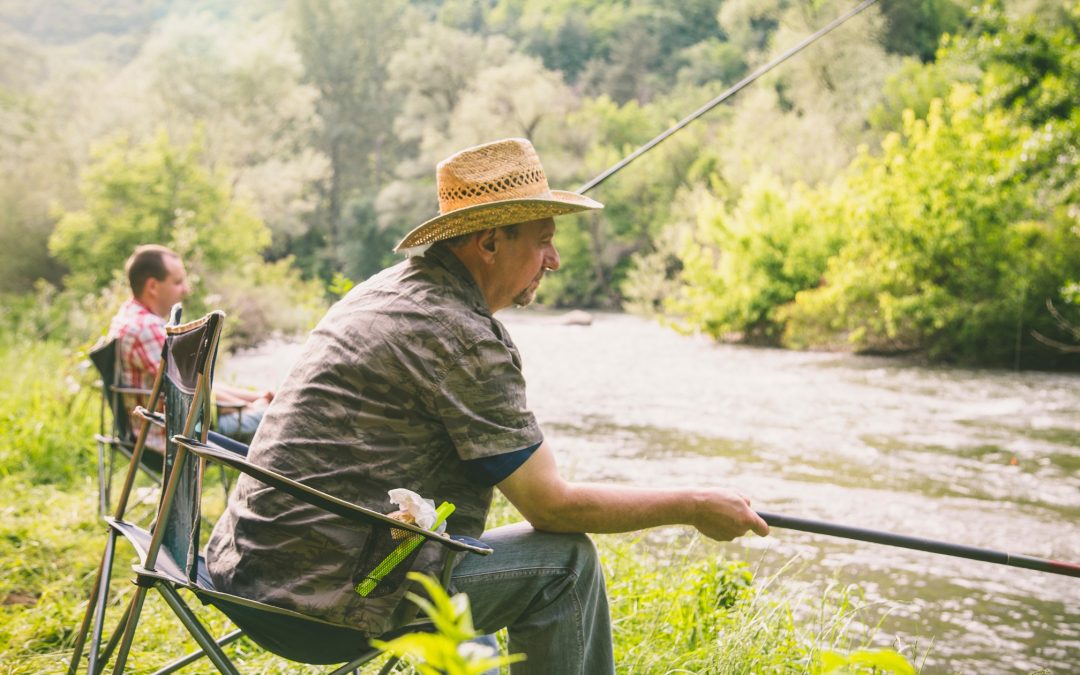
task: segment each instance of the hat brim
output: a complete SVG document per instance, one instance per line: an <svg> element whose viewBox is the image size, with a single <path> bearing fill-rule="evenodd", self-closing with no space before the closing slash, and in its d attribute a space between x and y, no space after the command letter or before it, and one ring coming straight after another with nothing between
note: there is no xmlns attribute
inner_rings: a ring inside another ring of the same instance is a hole
<svg viewBox="0 0 1080 675"><path fill-rule="evenodd" d="M413 229L394 247L396 252L415 247L494 227L499 227L590 210L603 209L603 204L577 193L551 190L549 196L495 201L462 208L435 217Z"/></svg>

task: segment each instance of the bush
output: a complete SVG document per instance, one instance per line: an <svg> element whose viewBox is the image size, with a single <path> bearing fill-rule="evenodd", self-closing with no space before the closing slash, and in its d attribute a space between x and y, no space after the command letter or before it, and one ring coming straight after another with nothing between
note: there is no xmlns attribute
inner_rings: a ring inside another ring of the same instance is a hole
<svg viewBox="0 0 1080 675"><path fill-rule="evenodd" d="M89 292L106 286L138 244L158 243L176 250L194 272L225 269L257 257L270 244L270 229L233 198L224 175L208 171L200 165L203 153L200 135L186 148L175 147L163 131L152 140L136 145L124 136L104 145L96 152L95 161L84 172L80 188L85 204L82 210L63 213L50 240L50 251L71 270L65 284Z"/></svg>
<svg viewBox="0 0 1080 675"><path fill-rule="evenodd" d="M797 292L816 286L829 260L839 247L835 211L828 191L814 192L798 186L789 190L765 172L749 183L732 213L716 200L701 210L695 237L683 250L682 292L668 300L665 306L688 326L700 329L714 337L737 335L747 342L778 343L784 323L778 314L781 307L794 300Z"/></svg>
<svg viewBox="0 0 1080 675"><path fill-rule="evenodd" d="M903 132L886 138L881 158L863 152L848 171L844 198L855 207L845 212L845 243L828 264L821 287L799 293L793 306L781 315L788 322L784 341L791 346L813 346L824 336L843 333L857 350L887 352L918 350L943 361L1011 363L1021 349L1036 349L1024 329L1046 325L1045 299L1058 297L1060 286L1080 268L1080 246L1069 238L1065 223L1052 217L1038 220L1034 181L1026 180L1024 146L1032 132L1002 112L979 113L973 90L957 86L948 102L936 100L925 120L906 114Z"/></svg>
<svg viewBox="0 0 1080 675"><path fill-rule="evenodd" d="M160 243L178 252L184 260L196 293L185 302L185 317L197 317L212 309L223 309L231 318L226 324L226 336L236 339L234 345L251 345L278 333L295 333L309 329L326 308L321 285L302 280L289 258L268 264L260 255L270 242L269 229L242 203L235 199L224 175L204 168L201 133L186 147L175 147L164 132L138 145L124 136L102 146L82 178L83 209L63 213L49 244L55 256L70 269L55 312L65 323L77 306L107 307L106 312L92 312L84 318L97 321L92 329L82 325L74 339L82 341L105 332L109 319L128 293L121 268L137 244Z"/></svg>
<svg viewBox="0 0 1080 675"><path fill-rule="evenodd" d="M300 334L310 330L326 311L325 289L319 281L303 280L289 258L270 263L251 261L232 269L206 274L203 280L206 293L196 302L189 303L196 316L206 311L220 308L227 314L224 339L230 348L250 347L274 337Z"/></svg>

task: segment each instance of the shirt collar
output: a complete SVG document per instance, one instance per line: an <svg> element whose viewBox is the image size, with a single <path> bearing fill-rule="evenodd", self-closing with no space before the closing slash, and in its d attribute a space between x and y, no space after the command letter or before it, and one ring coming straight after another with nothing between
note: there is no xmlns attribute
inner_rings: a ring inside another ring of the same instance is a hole
<svg viewBox="0 0 1080 675"><path fill-rule="evenodd" d="M154 316L158 316L155 312L144 303L137 298L133 297L128 301L139 311L153 314Z"/></svg>
<svg viewBox="0 0 1080 675"><path fill-rule="evenodd" d="M491 316L486 299L466 266L446 246L436 245L425 251L422 259L432 265L444 269L462 292L464 299L477 310L486 316Z"/></svg>

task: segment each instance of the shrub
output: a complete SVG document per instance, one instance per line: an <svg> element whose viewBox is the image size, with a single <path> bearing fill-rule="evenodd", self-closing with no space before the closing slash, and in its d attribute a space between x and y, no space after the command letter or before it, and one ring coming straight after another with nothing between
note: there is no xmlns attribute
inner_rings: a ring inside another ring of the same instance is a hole
<svg viewBox="0 0 1080 675"><path fill-rule="evenodd" d="M845 212L845 244L829 262L820 287L799 293L794 306L784 312L786 343L793 346L815 345L822 337L842 331L857 350L892 352L918 350L943 360L1009 363L1022 347L1032 345L1022 329L1046 324L1044 304L1080 266L1080 247L1069 239L1061 221L1053 218L1038 219L1033 181L1025 180L1023 147L1032 132L1001 111L979 114L973 90L957 86L948 102L936 100L925 120L906 114L903 132L886 138L881 158L863 152L848 171L844 199L855 207Z"/></svg>
<svg viewBox="0 0 1080 675"><path fill-rule="evenodd" d="M758 175L747 187L735 208L730 212L717 201L701 210L695 238L683 249L682 291L666 303L668 310L679 316L686 325L698 328L715 337L737 335L746 341L777 343L784 326L778 311L802 290L814 287L818 282L829 258L838 248L840 242L830 194L825 190L816 192L800 187L787 189L768 173Z"/></svg>

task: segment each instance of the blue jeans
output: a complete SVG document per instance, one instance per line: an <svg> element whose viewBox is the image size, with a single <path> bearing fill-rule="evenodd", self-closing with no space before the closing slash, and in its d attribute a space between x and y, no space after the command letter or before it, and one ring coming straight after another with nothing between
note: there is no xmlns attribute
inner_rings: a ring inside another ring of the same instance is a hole
<svg viewBox="0 0 1080 675"><path fill-rule="evenodd" d="M526 653L527 661L511 665L512 675L613 675L614 665L610 618L604 581L594 545L586 535L543 533L521 523L485 532L482 539L496 550L491 556L466 555L453 572L452 585L469 596L476 630L490 634L508 627L510 654ZM216 600L216 604L259 645L287 658L312 664L330 664L349 660L366 649L369 640L361 633L347 628L323 625ZM475 640L491 646L491 635Z"/></svg>
<svg viewBox="0 0 1080 675"><path fill-rule="evenodd" d="M265 412L265 408L250 409L246 408L238 413L231 413L219 415L216 427L217 432L234 439L245 443L249 443L258 427Z"/></svg>
<svg viewBox="0 0 1080 675"><path fill-rule="evenodd" d="M528 660L511 666L513 675L537 674L552 675L606 675L615 673L610 618L605 586L595 547L587 536L576 534L557 534L535 531L528 524L520 523L485 532L482 539L496 551L490 556L466 555L454 570L452 587L469 595L475 627L489 633L508 627L510 653L525 653Z"/></svg>

